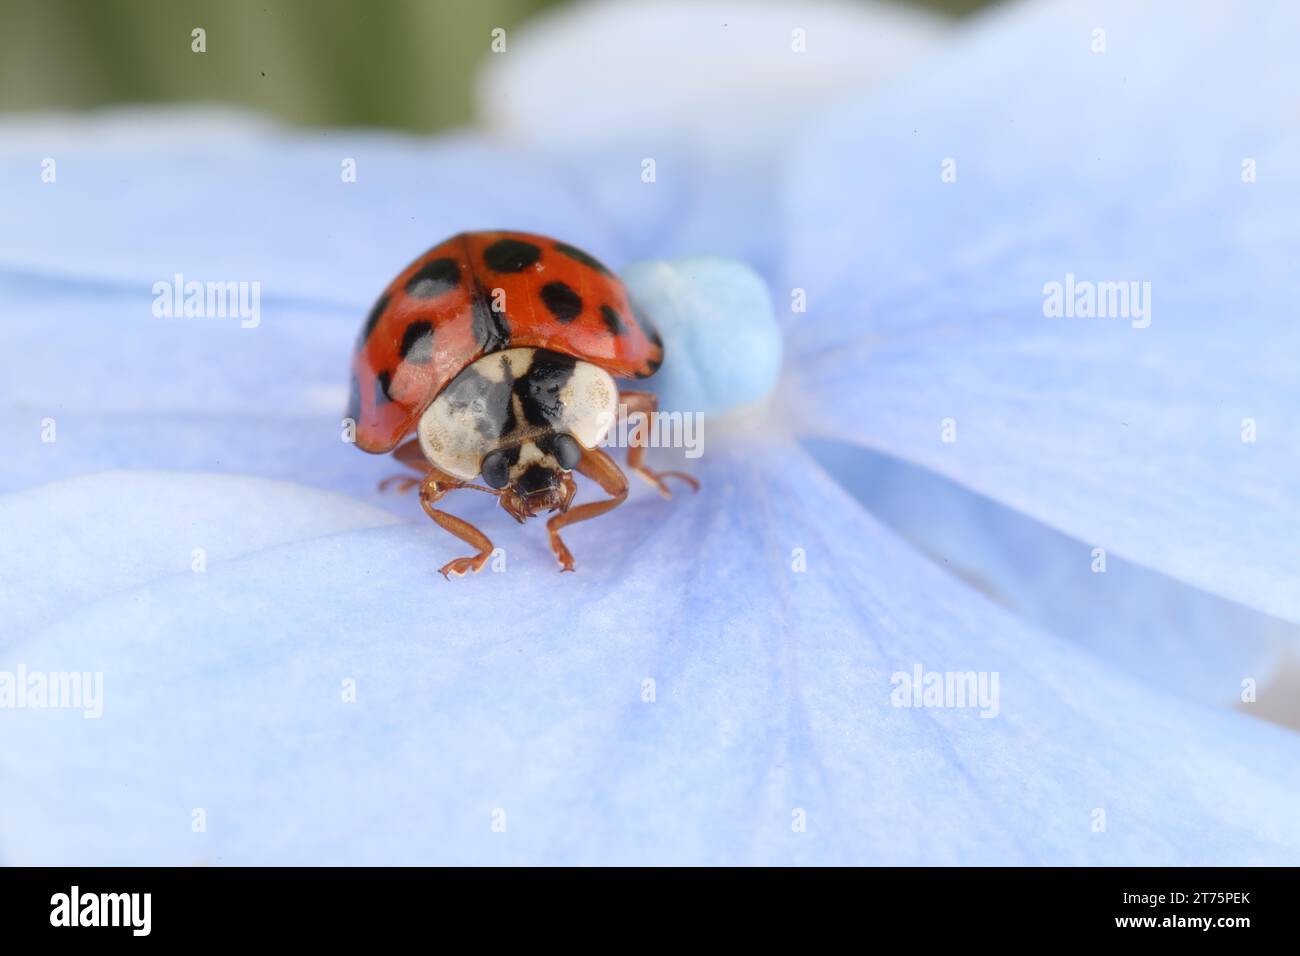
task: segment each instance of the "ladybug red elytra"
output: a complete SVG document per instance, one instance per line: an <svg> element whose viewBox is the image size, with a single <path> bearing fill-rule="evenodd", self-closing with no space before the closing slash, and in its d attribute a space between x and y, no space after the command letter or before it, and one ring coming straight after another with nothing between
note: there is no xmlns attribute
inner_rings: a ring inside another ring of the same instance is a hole
<svg viewBox="0 0 1300 956"><path fill-rule="evenodd" d="M447 531L478 549L476 555L452 560L440 569L445 577L480 571L494 550L491 541L473 525L433 506L452 490L465 487L497 495L502 507L521 523L542 511L559 512L547 521L551 547L563 571L574 570L573 558L558 534L563 527L608 512L625 500L629 489L623 472L600 447L621 404L631 413L654 414L658 401L651 392L618 390L613 378L644 378L656 372L663 358L662 342L629 300L621 281L595 258L570 245L544 236L512 231L464 232L438 244L404 269L383 292L369 314L356 345L348 417L356 423L356 444L369 453L390 453L422 476L386 480L405 490L417 486L423 510ZM696 479L679 472L656 472L643 465L644 445L630 443L627 465L669 498L665 477L679 477L698 490ZM611 497L570 508L575 492L574 470L596 482Z"/></svg>

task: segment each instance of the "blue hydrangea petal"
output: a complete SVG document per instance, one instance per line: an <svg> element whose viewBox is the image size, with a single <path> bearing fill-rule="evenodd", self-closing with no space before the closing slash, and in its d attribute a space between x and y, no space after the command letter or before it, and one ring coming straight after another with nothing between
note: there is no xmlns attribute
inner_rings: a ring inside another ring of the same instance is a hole
<svg viewBox="0 0 1300 956"><path fill-rule="evenodd" d="M0 377L6 384L0 427L10 453L0 479L0 490L13 490L52 480L113 468L189 470L262 475L366 495L394 466L345 446L342 420L348 399L349 362L363 310L269 299L262 302L258 326L244 329L237 317L155 317L151 288L12 278L3 284L6 306L23 319L0 326ZM46 423L53 427L54 442L45 440Z"/></svg>
<svg viewBox="0 0 1300 956"><path fill-rule="evenodd" d="M1071 537L931 471L850 443L813 439L805 443L812 455L870 512L944 568L1038 628L1073 640L1092 652L1169 691L1223 705L1240 705L1244 686L1254 686L1274 719L1289 726L1300 725L1300 702L1291 701L1287 675L1300 640L1300 627L1219 597Z"/></svg>
<svg viewBox="0 0 1300 956"><path fill-rule="evenodd" d="M74 710L10 710L0 742L0 849L7 863L642 862L671 863L1293 863L1300 858L1300 822L1292 811L1300 773L1296 736L1240 715L1189 705L1104 666L1080 647L1037 633L873 523L795 447L769 457L721 444L694 465L704 490L666 503L645 488L615 514L568 531L580 571L559 576L536 527L502 531L507 569L448 584L433 569L457 547L428 523L358 531L267 550L101 598L0 653L0 666L104 672L103 717L90 721ZM928 671L997 671L1001 683L996 718L965 708L894 707L892 676L920 665ZM85 536L112 535L112 528L85 526Z"/></svg>
<svg viewBox="0 0 1300 956"><path fill-rule="evenodd" d="M483 58L478 85L478 116L483 125L509 143L571 154L627 143L647 144L642 156L657 156L665 141L693 142L718 158L777 150L812 107L848 89L861 90L883 83L941 45L949 21L931 13L886 2L753 3L734 0L697 0L689 4L660 0L616 4L582 3L554 7L508 32L504 53ZM580 93L582 108L574 109L574 97Z"/></svg>
<svg viewBox="0 0 1300 956"><path fill-rule="evenodd" d="M787 283L807 289L809 310L789 342L795 372L785 397L813 433L865 444L932 469L1088 544L1268 614L1300 622L1300 507L1291 426L1300 410L1295 371L1300 335L1287 317L1300 291L1293 250L1300 247L1300 170L1290 159L1300 148L1300 128L1276 119L1293 111L1300 65L1289 52L1300 14L1292 4L1101 4L1082 7L1055 2L993 15L951 54L885 95L836 110L797 149L786 206L794 212ZM1081 280L1151 282L1151 325L1136 329L1131 319L1047 318L1043 286L1072 274ZM1106 51L1092 53L1096 29L1105 30ZM1247 159L1257 164L1257 182L1242 181ZM943 181L945 159L954 161L955 181Z"/></svg>
<svg viewBox="0 0 1300 956"><path fill-rule="evenodd" d="M47 625L79 607L111 594L144 585L166 575L206 574L207 567L274 546L311 538L397 523L394 516L345 496L289 483L246 476L129 471L115 471L47 483L33 489L0 496L0 528L4 529L6 547L0 554L0 606L6 626L0 637L0 647L15 642L24 631Z"/></svg>
<svg viewBox="0 0 1300 956"><path fill-rule="evenodd" d="M144 148L170 126L172 111L108 113L96 126L85 120L46 128L34 121L10 120L1 128L0 178L6 185L6 202L0 216L0 271L144 289L178 273L197 281L258 281L267 299L347 305L364 311L400 268L440 240L466 229L513 228L554 234L613 259L617 249L582 195L569 191L547 162L466 136L425 140L371 131L329 130L306 135L223 113L204 125L201 112L182 114L185 133ZM42 159L55 159L56 181L42 182ZM355 181L346 181L350 161L355 163Z"/></svg>

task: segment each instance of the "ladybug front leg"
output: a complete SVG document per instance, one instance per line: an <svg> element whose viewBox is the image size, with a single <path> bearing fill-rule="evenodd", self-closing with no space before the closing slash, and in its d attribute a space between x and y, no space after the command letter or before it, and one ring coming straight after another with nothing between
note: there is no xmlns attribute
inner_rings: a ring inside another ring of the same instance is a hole
<svg viewBox="0 0 1300 956"><path fill-rule="evenodd" d="M423 482L431 467L420 446L418 439L412 439L402 445L393 452L393 457L402 464L418 472L420 476L414 477L402 474L391 476L382 480L377 488L383 493L393 486L400 493L405 493Z"/></svg>
<svg viewBox="0 0 1300 956"><path fill-rule="evenodd" d="M493 548L491 541L473 525L433 506L451 491L460 488L468 488L496 494L492 489L460 482L430 467L428 476L421 483L419 494L421 506L429 517L450 533L478 549L477 555L455 559L438 570L449 580L451 575L462 576L467 573L480 571L491 555Z"/></svg>
<svg viewBox="0 0 1300 956"><path fill-rule="evenodd" d="M671 498L671 493L664 480L667 476L682 479L698 492L700 483L693 477L685 473L676 471L655 471L644 465L643 461L648 443L648 436L639 427L633 429L629 436L628 467L646 480L666 498ZM657 396L653 393L637 391L621 391L619 400L626 408L628 417L638 412L644 415L644 429L648 432L650 421L657 410Z"/></svg>
<svg viewBox="0 0 1300 956"><path fill-rule="evenodd" d="M608 500L583 504L550 518L547 523L551 548L561 566L561 571L574 571L573 557L559 535L560 529L577 522L596 517L613 509L626 499L628 492L627 478L612 459L598 448L584 450L575 470L598 483L603 490L612 497Z"/></svg>

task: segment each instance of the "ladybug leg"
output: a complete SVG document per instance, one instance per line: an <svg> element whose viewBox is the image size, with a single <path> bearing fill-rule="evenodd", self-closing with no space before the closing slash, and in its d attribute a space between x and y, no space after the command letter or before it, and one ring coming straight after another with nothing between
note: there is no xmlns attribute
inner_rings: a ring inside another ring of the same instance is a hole
<svg viewBox="0 0 1300 956"><path fill-rule="evenodd" d="M680 471L654 471L642 463L648 446L641 426L633 429L629 437L628 467L657 489L666 498L671 498L671 493L663 479L670 477L681 479L698 492L700 483L693 477ZM620 391L620 400L627 410L628 417L639 412L645 416L645 426L648 430L650 418L657 412L657 396L651 392L631 391Z"/></svg>
<svg viewBox="0 0 1300 956"><path fill-rule="evenodd" d="M547 525L551 547L563 571L574 571L573 557L559 535L561 529L574 523L596 517L609 511L621 504L627 498L628 486L626 478L613 459L599 449L585 449L575 470L598 483L603 490L611 496L608 500L586 503L559 514L549 519Z"/></svg>
<svg viewBox="0 0 1300 956"><path fill-rule="evenodd" d="M418 439L412 439L393 451L393 457L402 464L419 472L419 478L403 474L393 475L381 481L378 487L382 493L394 487L399 493L404 493L421 484L431 468L419 445Z"/></svg>
<svg viewBox="0 0 1300 956"><path fill-rule="evenodd" d="M452 575L462 576L467 573L480 571L490 556L493 549L491 541L473 525L433 506L451 491L460 488L468 488L496 493L491 489L460 482L429 466L427 475L420 483L419 497L421 505L428 516L443 528L463 541L478 549L478 553L470 557L459 558L449 562L439 570L448 581Z"/></svg>

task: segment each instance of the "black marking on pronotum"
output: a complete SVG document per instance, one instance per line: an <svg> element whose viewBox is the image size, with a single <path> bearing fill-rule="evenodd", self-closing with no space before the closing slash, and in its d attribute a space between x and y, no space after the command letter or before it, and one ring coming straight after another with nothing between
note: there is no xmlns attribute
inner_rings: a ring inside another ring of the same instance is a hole
<svg viewBox="0 0 1300 956"><path fill-rule="evenodd" d="M535 426L553 426L558 424L564 408L560 393L574 372L576 360L569 356L537 349L527 374L515 382L514 388L528 423Z"/></svg>
<svg viewBox="0 0 1300 956"><path fill-rule="evenodd" d="M537 262L541 254L541 249L534 244L520 240L507 238L499 240L486 247L483 253L484 263L493 271L505 273L514 273L522 271Z"/></svg>
<svg viewBox="0 0 1300 956"><path fill-rule="evenodd" d="M621 318L617 312L609 305L602 305L600 311L603 319L610 333L614 335L620 335L624 330L624 326Z"/></svg>
<svg viewBox="0 0 1300 956"><path fill-rule="evenodd" d="M376 376L374 400L374 404L376 408L385 403L392 400L390 392L392 377L391 373L387 371L381 371Z"/></svg>
<svg viewBox="0 0 1300 956"><path fill-rule="evenodd" d="M555 250L572 259L607 276L613 277L613 273L601 262L582 250L562 242L556 242L554 246Z"/></svg>
<svg viewBox="0 0 1300 956"><path fill-rule="evenodd" d="M460 267L456 260L444 257L430 261L423 266L408 280L405 289L409 296L419 299L429 299L449 291L457 287L460 281Z"/></svg>
<svg viewBox="0 0 1300 956"><path fill-rule="evenodd" d="M364 344L368 339L379 320L387 308L391 297L386 293L381 295L371 308L357 342L358 347Z"/></svg>
<svg viewBox="0 0 1300 956"><path fill-rule="evenodd" d="M502 362L506 374L502 381L494 382L470 366L460 373L444 390L443 395L453 412L462 414L469 413L473 418L477 431L486 438L496 439L515 431L515 418L511 398L514 381L509 372L508 363Z"/></svg>
<svg viewBox="0 0 1300 956"><path fill-rule="evenodd" d="M486 484L490 487L497 489L504 488L508 483L510 470L517 463L520 453L520 446L516 444L511 446L494 451L485 456L480 467L480 472Z"/></svg>
<svg viewBox="0 0 1300 956"><path fill-rule="evenodd" d="M417 364L426 364L432 359L434 331L432 324L427 321L415 321L406 327L400 346L399 353L404 360Z"/></svg>
<svg viewBox="0 0 1300 956"><path fill-rule="evenodd" d="M509 346L511 332L508 318L505 313L495 311L485 289L476 283L472 306L472 331L476 341L483 352L490 353L504 349Z"/></svg>
<svg viewBox="0 0 1300 956"><path fill-rule="evenodd" d="M558 321L562 323L570 323L580 315L583 305L581 297L571 288L563 282L555 281L549 283L542 287L540 294L542 301Z"/></svg>

